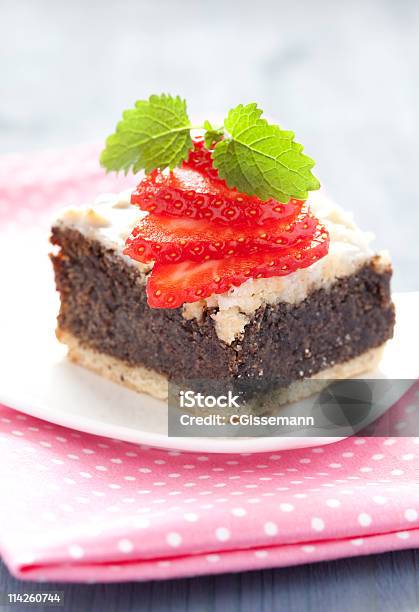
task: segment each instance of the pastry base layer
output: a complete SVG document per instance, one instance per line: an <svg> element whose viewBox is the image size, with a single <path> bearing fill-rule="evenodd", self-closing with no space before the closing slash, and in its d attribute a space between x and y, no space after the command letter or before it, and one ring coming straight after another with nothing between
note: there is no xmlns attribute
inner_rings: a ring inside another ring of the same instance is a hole
<svg viewBox="0 0 419 612"><path fill-rule="evenodd" d="M110 380L140 393L146 393L160 400L166 400L168 396L168 379L154 370L139 366L132 366L115 357L110 356L88 347L69 332L57 329L57 338L68 347L68 357L72 362L84 367ZM376 368L381 358L384 346L383 344L345 362L326 368L309 378L291 383L288 387L280 390L276 399L279 404L301 400L322 389L326 380L351 378ZM319 381L318 386L313 384L313 380Z"/></svg>
<svg viewBox="0 0 419 612"><path fill-rule="evenodd" d="M72 362L84 367L95 373L140 393L146 393L158 399L165 400L168 396L168 379L164 376L153 370L140 366L132 366L125 363L120 359L110 356L88 347L80 342L75 336L58 328L56 333L58 340L68 346L68 359Z"/></svg>

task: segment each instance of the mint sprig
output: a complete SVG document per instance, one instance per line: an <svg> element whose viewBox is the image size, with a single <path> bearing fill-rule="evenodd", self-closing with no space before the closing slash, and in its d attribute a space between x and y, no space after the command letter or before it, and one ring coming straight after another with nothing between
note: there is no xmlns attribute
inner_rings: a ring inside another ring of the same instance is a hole
<svg viewBox="0 0 419 612"><path fill-rule="evenodd" d="M291 197L306 199L309 191L318 189L321 185L311 172L315 162L302 153L303 147L294 141L294 132L282 130L277 126L269 124L266 120L261 118L262 112L255 103L244 106L240 105L230 111L224 123L228 136L216 145L213 155L214 164L221 178L225 180L229 187L235 187L240 191L257 196L263 200L273 198L281 202L287 202Z"/></svg>
<svg viewBox="0 0 419 612"><path fill-rule="evenodd" d="M100 163L108 170L123 170L126 174L131 167L134 173L142 169L148 173L157 168L164 169L180 166L193 146L191 135L192 130L199 129L204 131L205 146L212 150L212 158L220 176L231 187L264 200L272 198L285 203L292 197L306 199L309 191L318 189L320 184L311 171L315 162L303 153L303 146L295 142L293 132L284 130L262 118L262 111L256 104L240 105L230 111L222 127L214 127L206 120L202 126L192 126L186 112L186 102L178 97L163 94L159 96L153 95L146 101L136 101L135 108L124 112L115 132L107 139L105 149L101 152Z"/></svg>
<svg viewBox="0 0 419 612"><path fill-rule="evenodd" d="M148 173L157 168L163 169L167 167L171 169L180 165L187 157L192 145L190 130L191 126L186 109L186 102L178 97L163 94L159 96L153 95L147 100L136 101L134 109L124 111L122 120L118 123L115 133L108 137L105 148L101 153L100 162L107 170L123 170L126 174L131 167L134 173L143 169Z"/></svg>

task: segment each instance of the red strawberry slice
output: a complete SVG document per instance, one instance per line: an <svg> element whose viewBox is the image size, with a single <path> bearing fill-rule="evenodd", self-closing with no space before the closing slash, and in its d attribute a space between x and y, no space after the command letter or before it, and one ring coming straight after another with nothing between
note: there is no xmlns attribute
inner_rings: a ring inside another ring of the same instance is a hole
<svg viewBox="0 0 419 612"><path fill-rule="evenodd" d="M183 163L183 168L191 168L196 170L214 180L225 184L223 180L219 178L218 172L213 165L213 161L211 155L211 150L206 148L203 137L198 137L194 139L193 145L195 145L189 154L188 160Z"/></svg>
<svg viewBox="0 0 419 612"><path fill-rule="evenodd" d="M242 256L231 258L205 261L199 264L191 261L186 261L178 263L156 263L148 279L147 292L149 306L155 308L176 308L185 303L195 302L211 295L223 293L234 286L238 286L250 278L266 278L276 276L285 276L296 270L307 267L322 257L327 253L329 240L327 232L320 229L310 244L281 251L268 251L254 255Z"/></svg>
<svg viewBox="0 0 419 612"><path fill-rule="evenodd" d="M158 214L179 217L187 217L198 220L202 219L224 225L245 223L250 226L261 225L266 222L275 220L280 221L290 219L298 213L303 205L303 201L292 199L285 204L272 200L264 202L254 196L248 196L228 187L221 181L215 181L208 175L203 174L195 168L184 167L175 169L170 173L158 171L154 171L141 182L131 196L131 202L137 205L143 210Z"/></svg>
<svg viewBox="0 0 419 612"><path fill-rule="evenodd" d="M295 221L288 223L268 222L262 227L256 225L250 228L245 225L218 226L208 221L202 221L151 214L140 221L127 241L124 253L141 262L156 261L170 263L191 260L196 262L251 254L268 249L284 249L300 243L310 241L318 225L318 221L305 207Z"/></svg>

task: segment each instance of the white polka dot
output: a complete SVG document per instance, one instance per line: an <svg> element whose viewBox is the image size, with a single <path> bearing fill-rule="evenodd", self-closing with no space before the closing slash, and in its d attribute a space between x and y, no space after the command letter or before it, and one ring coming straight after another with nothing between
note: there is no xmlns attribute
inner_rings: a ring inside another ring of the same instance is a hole
<svg viewBox="0 0 419 612"><path fill-rule="evenodd" d="M12 432L11 433L16 436L24 436L24 433L18 430L12 430Z"/></svg>
<svg viewBox="0 0 419 612"><path fill-rule="evenodd" d="M363 545L364 541L363 538L357 538L350 540L351 544L355 546L359 546Z"/></svg>
<svg viewBox="0 0 419 612"><path fill-rule="evenodd" d="M83 450L82 448L82 452L86 454L94 454L94 451L93 450L88 448L84 448Z"/></svg>
<svg viewBox="0 0 419 612"><path fill-rule="evenodd" d="M357 445L361 445L365 444L366 440L361 438L357 439L355 439L354 444Z"/></svg>
<svg viewBox="0 0 419 612"><path fill-rule="evenodd" d="M387 502L387 498L381 495L376 495L372 497L373 501L378 504L381 505L385 504Z"/></svg>
<svg viewBox="0 0 419 612"><path fill-rule="evenodd" d="M311 526L313 530L319 532L324 530L325 526L323 519L318 517L313 517L311 521Z"/></svg>
<svg viewBox="0 0 419 612"><path fill-rule="evenodd" d="M383 445L390 446L395 444L396 443L396 439L392 438L388 439L386 439L383 443Z"/></svg>
<svg viewBox="0 0 419 612"><path fill-rule="evenodd" d="M294 506L292 504L288 503L281 503L279 506L280 510L284 512L290 512L294 510Z"/></svg>
<svg viewBox="0 0 419 612"><path fill-rule="evenodd" d="M407 453L409 454L404 454L402 457L403 460L409 461L414 459L415 457L416 456L412 453Z"/></svg>
<svg viewBox="0 0 419 612"><path fill-rule="evenodd" d="M176 532L171 532L167 534L166 540L168 544L172 547L179 547L182 542L182 538L180 534Z"/></svg>
<svg viewBox="0 0 419 612"><path fill-rule="evenodd" d="M111 458L110 461L115 464L122 464L122 460L118 458Z"/></svg>
<svg viewBox="0 0 419 612"><path fill-rule="evenodd" d="M385 455L381 454L375 454L372 456L372 460L377 461L383 459Z"/></svg>
<svg viewBox="0 0 419 612"><path fill-rule="evenodd" d="M307 464L311 463L311 459L307 458L303 458L299 460L299 463L303 464Z"/></svg>
<svg viewBox="0 0 419 612"><path fill-rule="evenodd" d="M330 507L331 508L336 508L340 507L341 503L338 499L329 499L327 500L326 501L326 505Z"/></svg>
<svg viewBox="0 0 419 612"><path fill-rule="evenodd" d="M360 472L365 473L371 472L373 471L371 467L365 466L366 467L361 467L359 470Z"/></svg>
<svg viewBox="0 0 419 612"><path fill-rule="evenodd" d="M231 511L232 514L237 517L242 517L246 515L247 513L247 512L244 508L238 507L237 508L233 508Z"/></svg>
<svg viewBox="0 0 419 612"><path fill-rule="evenodd" d="M135 518L133 522L134 526L135 527L141 529L147 528L150 526L150 522L149 519L142 517L138 517L140 518Z"/></svg>
<svg viewBox="0 0 419 612"><path fill-rule="evenodd" d="M268 552L265 550L258 550L253 554L258 558L264 558L268 557Z"/></svg>
<svg viewBox="0 0 419 612"><path fill-rule="evenodd" d="M318 454L324 453L324 449L319 447L316 447L312 449L312 452Z"/></svg>
<svg viewBox="0 0 419 612"><path fill-rule="evenodd" d="M134 545L132 541L128 539L124 538L124 539L119 540L117 545L119 551L125 553L129 553L134 549Z"/></svg>
<svg viewBox="0 0 419 612"><path fill-rule="evenodd" d="M415 521L418 517L418 513L415 509L411 508L408 508L404 513L404 517L405 517L407 521L411 522Z"/></svg>
<svg viewBox="0 0 419 612"><path fill-rule="evenodd" d="M404 531L405 532L397 532L396 535L398 538L403 539L407 539L411 536L410 535L409 533Z"/></svg>
<svg viewBox="0 0 419 612"><path fill-rule="evenodd" d="M70 556L74 559L79 559L83 557L84 555L84 550L81 546L77 545L71 545L68 550Z"/></svg>
<svg viewBox="0 0 419 612"><path fill-rule="evenodd" d="M342 464L338 463L333 463L329 464L329 467L332 468L337 469L342 467Z"/></svg>
<svg viewBox="0 0 419 612"><path fill-rule="evenodd" d="M210 554L206 556L206 560L211 563L214 563L219 561L220 557L219 555L215 554Z"/></svg>
<svg viewBox="0 0 419 612"><path fill-rule="evenodd" d="M97 465L96 467L95 465L95 469L99 471L107 471L107 468L105 466L101 465Z"/></svg>
<svg viewBox="0 0 419 612"><path fill-rule="evenodd" d="M358 515L358 521L360 525L364 527L368 526L372 523L372 519L370 515L366 513L363 512Z"/></svg>
<svg viewBox="0 0 419 612"><path fill-rule="evenodd" d="M273 536L277 534L278 533L278 529L277 525L273 522L271 521L267 521L264 526L264 530L265 534L269 536Z"/></svg>
<svg viewBox="0 0 419 612"><path fill-rule="evenodd" d="M224 527L220 527L216 529L215 533L216 539L223 542L226 541L230 539L230 530Z"/></svg>
<svg viewBox="0 0 419 612"><path fill-rule="evenodd" d="M302 547L301 545L301 550L304 552L310 553L315 551L315 546L313 545L303 545Z"/></svg>
<svg viewBox="0 0 419 612"><path fill-rule="evenodd" d="M189 522L194 522L198 521L199 516L195 513L191 512L189 513L185 513L184 515L184 519Z"/></svg>
<svg viewBox="0 0 419 612"><path fill-rule="evenodd" d="M92 478L92 474L91 474L87 472L82 471L81 473L80 471L80 476L82 476L84 478Z"/></svg>
<svg viewBox="0 0 419 612"><path fill-rule="evenodd" d="M354 453L352 452L344 452L343 454L342 452L342 457L346 458L350 458L354 456Z"/></svg>
<svg viewBox="0 0 419 612"><path fill-rule="evenodd" d="M404 474L403 470L399 469L395 469L391 471L391 475L395 476L399 476Z"/></svg>

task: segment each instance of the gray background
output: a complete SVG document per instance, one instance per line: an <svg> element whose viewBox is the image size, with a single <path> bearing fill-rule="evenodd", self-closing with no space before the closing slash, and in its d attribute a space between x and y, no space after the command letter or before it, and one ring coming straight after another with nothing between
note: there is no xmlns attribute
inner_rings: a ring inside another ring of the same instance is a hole
<svg viewBox="0 0 419 612"><path fill-rule="evenodd" d="M317 173L329 193L342 205L354 211L362 226L377 233L377 246L391 249L396 271L394 285L397 290L419 290L419 233L419 209L417 192L419 124L419 2L415 0L285 0L129 0L119 2L115 0L0 0L0 152L64 146L87 141L101 141L112 131L122 111L139 98L164 91L187 97L191 115L221 114L239 102L256 101L283 126L294 130L308 153L317 160Z"/></svg>
<svg viewBox="0 0 419 612"><path fill-rule="evenodd" d="M418 290L419 237L419 210L417 193L419 124L419 1L413 0L257 0L150 0L111 1L107 0L0 0L0 153L56 147L103 139L112 130L122 111L139 98L164 91L187 97L191 115L221 114L239 102L256 101L283 126L294 130L308 153L317 160L317 173L331 195L345 207L354 211L362 226L376 232L378 246L390 248L395 265L395 289ZM407 552L279 570L140 585L66 587L67 609L112 610L316 610L419 610L417 555ZM2 589L24 590L25 584L11 581L4 567L0 572Z"/></svg>

